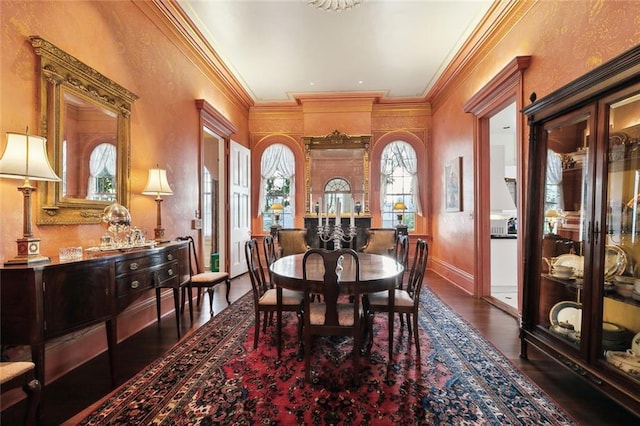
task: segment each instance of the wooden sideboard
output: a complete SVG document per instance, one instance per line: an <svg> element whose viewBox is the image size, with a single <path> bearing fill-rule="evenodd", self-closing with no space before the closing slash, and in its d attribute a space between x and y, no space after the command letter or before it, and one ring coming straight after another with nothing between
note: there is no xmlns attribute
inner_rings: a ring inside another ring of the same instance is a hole
<svg viewBox="0 0 640 426"><path fill-rule="evenodd" d="M179 312L180 288L190 282L190 258L187 242L176 242L162 245L154 248L134 249L124 252L115 252L86 254L82 260L25 266L11 266L0 269L0 337L2 345L31 345L32 361L36 364L36 377L44 386L45 341L100 323L105 321L112 383L116 385L117 357L117 315L148 290L155 289L158 320L160 317L160 288L173 288L175 310ZM179 315L176 315L179 334Z"/></svg>

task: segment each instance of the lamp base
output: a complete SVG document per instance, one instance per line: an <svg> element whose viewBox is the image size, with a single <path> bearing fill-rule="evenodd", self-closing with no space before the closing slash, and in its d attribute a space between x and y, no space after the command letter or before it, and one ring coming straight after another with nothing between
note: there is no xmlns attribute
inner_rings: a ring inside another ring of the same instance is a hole
<svg viewBox="0 0 640 426"><path fill-rule="evenodd" d="M48 257L40 255L40 238L24 237L16 240L17 246L17 256L13 259L8 260L4 264L8 266L13 265L29 265L34 264L47 263L52 260Z"/></svg>

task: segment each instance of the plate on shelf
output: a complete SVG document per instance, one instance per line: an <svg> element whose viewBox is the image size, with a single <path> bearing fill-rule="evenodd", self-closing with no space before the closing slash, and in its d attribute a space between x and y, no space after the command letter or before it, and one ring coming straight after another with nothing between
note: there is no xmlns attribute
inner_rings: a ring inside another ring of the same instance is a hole
<svg viewBox="0 0 640 426"><path fill-rule="evenodd" d="M615 276L620 275L626 270L628 261L627 256L624 250L620 246L610 245L605 246L605 280L609 280Z"/></svg>
<svg viewBox="0 0 640 426"><path fill-rule="evenodd" d="M574 269L573 275L577 277L583 277L584 261L584 257L579 255L571 254L562 254L553 259L553 267L562 266L570 267Z"/></svg>
<svg viewBox="0 0 640 426"><path fill-rule="evenodd" d="M630 354L626 351L606 351L606 360L611 364L625 372L634 376L640 377L640 357Z"/></svg>
<svg viewBox="0 0 640 426"><path fill-rule="evenodd" d="M572 325L576 333L580 333L581 329L582 313L582 305L579 303L571 301L561 301L552 307L549 314L550 321L552 326L559 326L560 323Z"/></svg>

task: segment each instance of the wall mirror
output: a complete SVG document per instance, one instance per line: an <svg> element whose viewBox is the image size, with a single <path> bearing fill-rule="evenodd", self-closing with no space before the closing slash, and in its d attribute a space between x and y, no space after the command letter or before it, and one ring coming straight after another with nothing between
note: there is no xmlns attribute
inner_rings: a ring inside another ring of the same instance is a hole
<svg viewBox="0 0 640 426"><path fill-rule="evenodd" d="M47 136L49 160L62 182L43 182L38 186L39 198L37 224L99 224L103 209L115 201L127 207L129 203L129 170L130 118L131 106L137 96L44 39L32 35L30 41L39 59L41 134Z"/></svg>
<svg viewBox="0 0 640 426"><path fill-rule="evenodd" d="M332 133L322 136L303 137L305 149L305 168L306 212L310 215L316 215L316 205L321 199L324 204L321 208L323 212L335 213L336 203L340 200L343 213L349 212L353 209L359 214L369 215L369 153L371 136L365 135L347 135L336 130Z"/></svg>

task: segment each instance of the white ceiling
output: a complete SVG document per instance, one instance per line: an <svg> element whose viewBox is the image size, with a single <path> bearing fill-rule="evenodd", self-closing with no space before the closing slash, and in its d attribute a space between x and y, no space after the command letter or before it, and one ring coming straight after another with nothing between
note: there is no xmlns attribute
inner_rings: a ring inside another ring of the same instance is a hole
<svg viewBox="0 0 640 426"><path fill-rule="evenodd" d="M307 0L177 0L256 103L278 101L292 101L297 94L346 92L381 92L389 98L424 97L492 4L490 0L370 0L349 11L335 12L316 9L307 5Z"/></svg>

